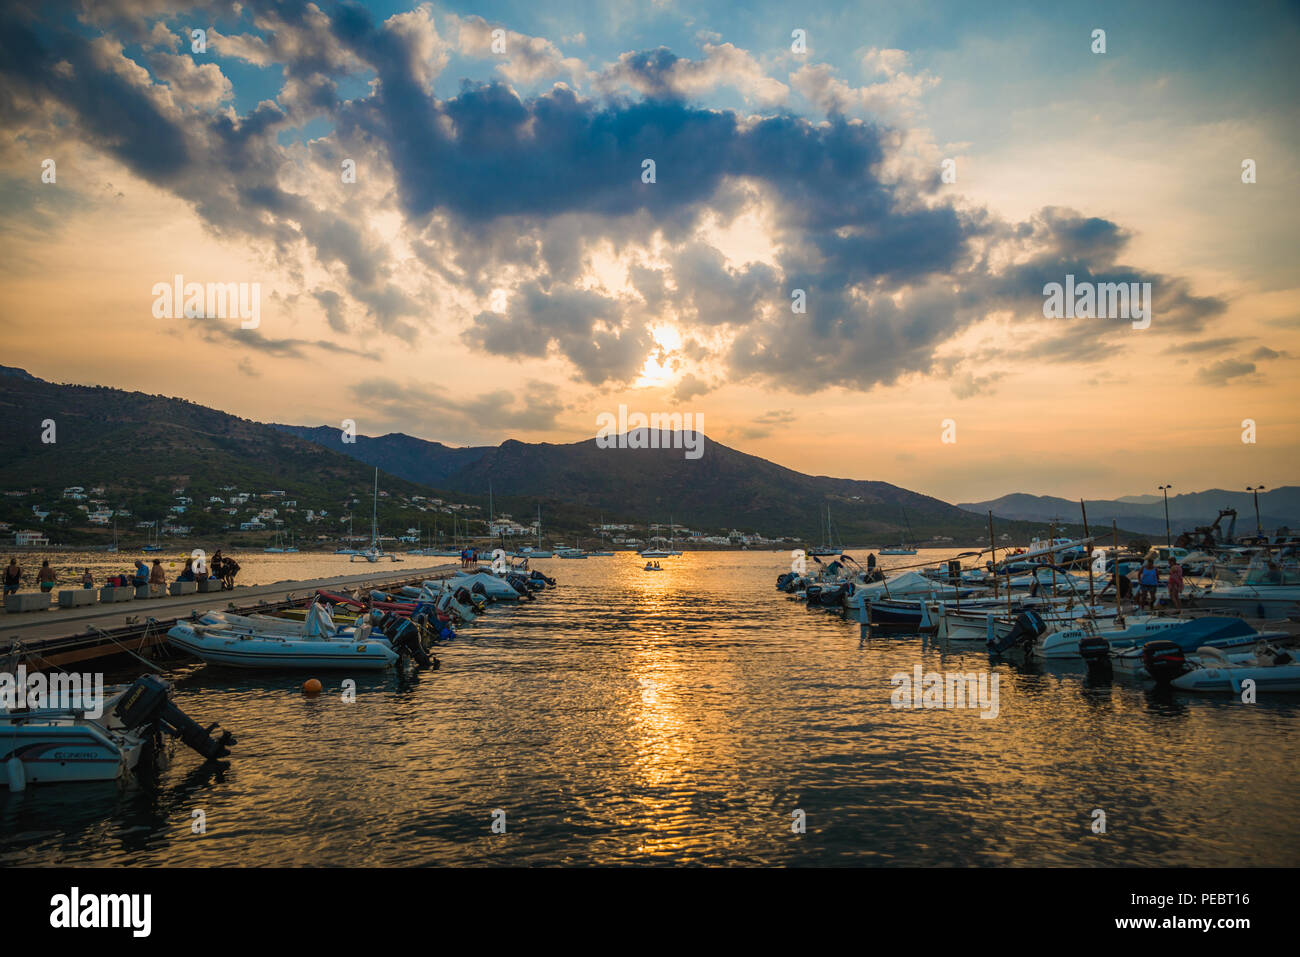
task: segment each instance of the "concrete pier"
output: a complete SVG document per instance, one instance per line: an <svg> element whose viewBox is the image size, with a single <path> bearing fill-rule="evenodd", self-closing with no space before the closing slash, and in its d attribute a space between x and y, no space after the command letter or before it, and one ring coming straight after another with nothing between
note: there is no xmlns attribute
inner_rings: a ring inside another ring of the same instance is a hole
<svg viewBox="0 0 1300 957"><path fill-rule="evenodd" d="M243 614L273 610L304 601L320 589L334 592L388 590L461 572L459 562L413 568L387 564L383 572L373 567L366 573L302 581L286 581L254 586L238 586L232 591L156 597L140 601L59 608L32 615L8 615L0 618L0 660L12 652L17 642L20 655L30 669L66 668L86 662L125 654L124 649L147 656L147 650L159 644L177 619L189 618L193 612L219 609ZM49 594L30 592L16 595L35 603L34 595L44 599L43 609L50 606Z"/></svg>

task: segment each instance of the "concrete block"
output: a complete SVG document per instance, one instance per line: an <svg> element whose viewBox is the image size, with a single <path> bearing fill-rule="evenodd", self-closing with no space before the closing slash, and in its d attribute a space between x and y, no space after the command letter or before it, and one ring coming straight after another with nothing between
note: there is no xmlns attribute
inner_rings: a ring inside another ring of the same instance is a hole
<svg viewBox="0 0 1300 957"><path fill-rule="evenodd" d="M7 613L14 613L31 611L48 610L51 606L51 595L47 592L32 591L34 592L21 592L5 596L5 608Z"/></svg>
<svg viewBox="0 0 1300 957"><path fill-rule="evenodd" d="M197 582L191 581L175 581L169 584L169 594L175 596L195 593L198 589Z"/></svg>
<svg viewBox="0 0 1300 957"><path fill-rule="evenodd" d="M135 586L135 599L140 600L151 598L150 591L150 585L145 584L143 585Z"/></svg>
<svg viewBox="0 0 1300 957"><path fill-rule="evenodd" d="M135 596L135 589L130 586L104 586L100 591L100 601L103 603L115 603L133 600Z"/></svg>
<svg viewBox="0 0 1300 957"><path fill-rule="evenodd" d="M221 591L222 585L220 579L204 579L197 582L197 591L201 593L216 592Z"/></svg>
<svg viewBox="0 0 1300 957"><path fill-rule="evenodd" d="M58 602L60 607L66 608L93 605L96 600L96 592L92 589L81 588L77 589L60 590L58 594Z"/></svg>

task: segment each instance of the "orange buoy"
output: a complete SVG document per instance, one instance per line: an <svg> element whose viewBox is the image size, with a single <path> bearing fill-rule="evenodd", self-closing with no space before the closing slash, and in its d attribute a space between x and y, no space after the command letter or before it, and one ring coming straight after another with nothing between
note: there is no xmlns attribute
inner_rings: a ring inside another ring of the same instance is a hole
<svg viewBox="0 0 1300 957"><path fill-rule="evenodd" d="M314 696L320 694L323 687L321 681L315 678L311 678L304 682L302 687L303 693L309 696Z"/></svg>

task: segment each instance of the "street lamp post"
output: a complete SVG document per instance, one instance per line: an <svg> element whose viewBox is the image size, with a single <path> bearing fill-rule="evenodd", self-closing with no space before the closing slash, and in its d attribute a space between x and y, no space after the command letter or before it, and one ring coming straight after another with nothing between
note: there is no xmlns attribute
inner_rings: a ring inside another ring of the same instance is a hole
<svg viewBox="0 0 1300 957"><path fill-rule="evenodd" d="M1166 523L1166 528L1167 546L1171 546L1171 536L1168 506L1167 490L1173 487L1172 484L1159 485L1157 489L1161 490L1164 498L1164 507Z"/></svg>
<svg viewBox="0 0 1300 957"><path fill-rule="evenodd" d="M1262 536L1263 532L1258 503L1258 491L1265 490L1265 486L1259 485L1260 486L1248 487L1246 490L1253 493L1254 505L1257 521L1257 536Z"/></svg>

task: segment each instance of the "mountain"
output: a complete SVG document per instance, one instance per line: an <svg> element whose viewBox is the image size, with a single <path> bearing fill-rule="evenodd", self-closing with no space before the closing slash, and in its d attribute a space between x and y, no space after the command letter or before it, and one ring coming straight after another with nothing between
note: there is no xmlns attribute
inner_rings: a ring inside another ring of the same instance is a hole
<svg viewBox="0 0 1300 957"><path fill-rule="evenodd" d="M274 424L274 428L322 446L340 451L388 473L410 481L432 486L442 486L447 478L491 452L491 446L456 448L437 442L422 440L400 433L392 433L379 437L355 436L355 443L343 443L340 428L326 426L310 427Z"/></svg>
<svg viewBox="0 0 1300 957"><path fill-rule="evenodd" d="M303 508L329 508L334 522L349 507L364 517L376 465L385 473L380 486L393 500L381 503L380 524L387 529L430 522L433 516L399 509L396 499L418 494L438 497L486 510L490 487L495 508L527 523L540 504L549 531L586 535L600 517L613 524L675 523L708 531L733 528L821 543L829 505L835 543L889 543L913 534L918 541L942 534L968 543L987 539L986 516L887 483L807 475L706 439L702 458L686 459L683 449L599 448L594 439L568 444L505 442L496 447L458 448L397 433L343 443L336 428L265 425L179 399L103 387L55 384L8 369L0 378L0 488L28 494L4 500L7 518L31 522L31 505L51 507L66 521L78 521L74 504L60 495L67 486L107 486L110 505L130 507L137 518L167 517L180 487L199 505L228 485L259 494L282 489ZM182 519L206 530L220 530L221 517L193 508ZM1042 527L1002 522L997 529L1022 542Z"/></svg>
<svg viewBox="0 0 1300 957"><path fill-rule="evenodd" d="M555 499L603 513L609 522L675 524L710 529L735 528L822 542L826 507L831 507L832 538L836 543L891 542L913 534L920 540L940 534L971 542L987 538L987 521L940 500L886 483L807 475L706 439L702 457L688 460L680 448L599 448L594 439L569 444L531 443L509 440L496 447L455 448L397 433L341 444L339 429L332 427L276 426L299 436L312 437L370 464L378 465L406 478L466 494L484 495L490 486L497 497Z"/></svg>
<svg viewBox="0 0 1300 957"><path fill-rule="evenodd" d="M162 478L174 484L200 479L258 489L310 478L312 484L334 489L341 497L348 489L368 489L373 473L353 459L263 425L183 400L95 386L61 385L34 378L0 377L0 412L7 424L0 432L0 482L7 488L112 484L146 486Z"/></svg>
<svg viewBox="0 0 1300 957"><path fill-rule="evenodd" d="M1256 524L1253 493L1212 489L1169 496L1169 524L1175 537L1182 531L1211 524L1218 516L1220 509L1237 509L1237 534L1254 533ZM1113 519L1122 527L1146 534L1163 536L1166 528L1163 498L1159 496L1128 496L1113 500L1087 500L1086 504L1090 525L1108 527ZM1079 502L1055 497L1013 493L990 501L963 504L958 507L982 515L991 509L997 518L1047 523L1057 518L1075 522L1080 516ZM1300 486L1286 486L1259 494L1260 522L1269 533L1282 526L1300 528ZM1226 517L1221 527L1226 530L1229 521Z"/></svg>

